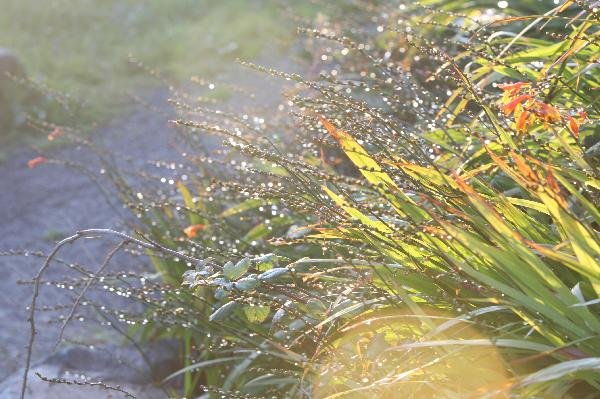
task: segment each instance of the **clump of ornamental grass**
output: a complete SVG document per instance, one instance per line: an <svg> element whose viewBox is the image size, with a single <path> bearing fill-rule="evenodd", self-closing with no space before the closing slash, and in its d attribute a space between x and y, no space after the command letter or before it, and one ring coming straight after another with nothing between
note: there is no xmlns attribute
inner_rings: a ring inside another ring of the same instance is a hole
<svg viewBox="0 0 600 399"><path fill-rule="evenodd" d="M597 123L599 111L597 102L598 12L583 2L569 2L546 11L538 3L497 10L474 4L457 13L454 2L428 2L421 5L376 5L366 10L364 22L301 32L323 42L319 77L310 79L249 64L255 69L294 82L276 116L273 112L239 115L177 97L173 101L181 115L175 122L187 144L183 163L164 164L163 187L132 191L122 184L122 195L144 225L145 248L164 284L159 301L165 320L148 311L154 321L131 331L139 337L174 336L182 341L185 353L182 368L164 380L183 377L184 395L295 398L428 398L597 397L600 387L600 301L600 227ZM216 152L205 149L206 135L222 137L223 149Z"/></svg>

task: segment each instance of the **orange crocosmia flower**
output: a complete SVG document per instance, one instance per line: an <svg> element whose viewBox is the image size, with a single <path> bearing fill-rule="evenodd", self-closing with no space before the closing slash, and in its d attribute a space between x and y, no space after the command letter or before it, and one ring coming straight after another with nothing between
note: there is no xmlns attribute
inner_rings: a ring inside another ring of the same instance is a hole
<svg viewBox="0 0 600 399"><path fill-rule="evenodd" d="M504 104L503 110L506 116L510 115L513 111L514 112L518 105L522 104L524 102L532 99L533 98L529 95L521 95L516 97L509 102L505 105Z"/></svg>
<svg viewBox="0 0 600 399"><path fill-rule="evenodd" d="M28 161L27 166L32 169L40 165L41 164L45 163L49 160L47 158L42 156L38 156L38 157L32 159Z"/></svg>
<svg viewBox="0 0 600 399"><path fill-rule="evenodd" d="M56 127L49 135L48 133L47 139L50 141L52 141L56 139L62 135L63 133L63 132L60 128Z"/></svg>
<svg viewBox="0 0 600 399"><path fill-rule="evenodd" d="M522 110L520 113L516 123L516 129L518 133L522 133L526 132L527 123L529 118L531 114L530 112L526 110Z"/></svg>
<svg viewBox="0 0 600 399"><path fill-rule="evenodd" d="M549 104L544 103L536 100L535 109L535 113L540 119L544 121L545 125L552 122L556 122L561 120L561 116L558 110L554 107Z"/></svg>
<svg viewBox="0 0 600 399"><path fill-rule="evenodd" d="M575 138L578 138L579 136L579 125L577 121L571 116L568 116L568 125L569 129Z"/></svg>
<svg viewBox="0 0 600 399"><path fill-rule="evenodd" d="M517 82L513 83L499 84L498 87L511 97L516 95L523 87L529 85L529 83L523 82Z"/></svg>
<svg viewBox="0 0 600 399"><path fill-rule="evenodd" d="M186 235L188 238L192 238L196 237L199 231L203 229L204 229L205 225L201 224L194 224L196 225L191 225L184 229L183 231Z"/></svg>

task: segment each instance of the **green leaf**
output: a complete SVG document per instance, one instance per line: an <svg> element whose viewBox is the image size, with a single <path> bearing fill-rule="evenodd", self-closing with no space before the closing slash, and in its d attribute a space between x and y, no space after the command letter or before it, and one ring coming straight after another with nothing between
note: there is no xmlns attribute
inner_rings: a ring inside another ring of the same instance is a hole
<svg viewBox="0 0 600 399"><path fill-rule="evenodd" d="M544 46L539 46L534 49L529 49L519 52L515 53L507 58L506 56L505 62L509 64L515 64L535 61L539 61L541 59L550 57L560 50L566 42L560 42L553 44L548 43Z"/></svg>
<svg viewBox="0 0 600 399"><path fill-rule="evenodd" d="M221 320L233 312L233 311L237 305L236 301L232 301L225 304L220 307L209 316L209 321L217 321Z"/></svg>
<svg viewBox="0 0 600 399"><path fill-rule="evenodd" d="M200 224L206 222L198 214L193 211L199 209L199 204L195 203L192 196L190 192L184 184L180 181L177 182L177 187L181 194L184 202L185 206L191 210L188 213L189 220L191 225Z"/></svg>
<svg viewBox="0 0 600 399"><path fill-rule="evenodd" d="M258 257L254 258L254 262L256 263L256 269L260 271L266 271L272 269L277 263L278 258L277 255L271 253Z"/></svg>
<svg viewBox="0 0 600 399"><path fill-rule="evenodd" d="M251 264L251 260L248 258L244 258L235 264L235 265L231 262L227 262L223 267L223 274L232 281L236 280L245 274L248 270Z"/></svg>
<svg viewBox="0 0 600 399"><path fill-rule="evenodd" d="M246 211L252 209L257 208L262 205L266 203L266 199L259 199L251 198L240 203L232 206L221 213L219 216L223 218L232 216Z"/></svg>
<svg viewBox="0 0 600 399"><path fill-rule="evenodd" d="M215 299L220 300L218 301L226 299L229 295L229 291L228 291L221 287L218 287L215 291L214 295Z"/></svg>
<svg viewBox="0 0 600 399"><path fill-rule="evenodd" d="M370 217L364 214L357 209L348 205L341 196L338 195L325 186L322 186L323 189L334 202L343 209L353 218L358 220L365 225L375 230L380 233L387 234L393 233L392 231L386 224L379 220Z"/></svg>
<svg viewBox="0 0 600 399"><path fill-rule="evenodd" d="M510 197L506 198L508 202L514 205L521 206L527 208L532 209L545 214L549 214L549 213L548 209L544 206L544 204L534 201L518 198Z"/></svg>
<svg viewBox="0 0 600 399"><path fill-rule="evenodd" d="M321 118L321 122L327 130L338 142L341 148L348 157L360 171L367 181L378 188L379 192L390 202L401 216L409 215L414 220L418 222L425 220L428 218L424 210L416 206L415 202L400 189L393 180L358 142L348 133L342 130L338 129L326 119Z"/></svg>
<svg viewBox="0 0 600 399"><path fill-rule="evenodd" d="M243 357L231 357L216 359L209 360L192 364L181 369L171 374L163 379L162 382L168 381L169 380L180 375L190 371L196 371L203 368L209 367L236 360L243 359Z"/></svg>
<svg viewBox="0 0 600 399"><path fill-rule="evenodd" d="M298 382L298 379L294 377L277 377L271 374L266 374L255 378L247 382L244 386L245 388L258 387L271 387L286 384L294 384Z"/></svg>
<svg viewBox="0 0 600 399"><path fill-rule="evenodd" d="M255 288L259 285L260 281L255 277L244 277L246 278L241 278L241 279L234 283L233 287L241 291L249 291Z"/></svg>
<svg viewBox="0 0 600 399"><path fill-rule="evenodd" d="M252 323L261 323L266 320L270 312L270 306L264 305L246 305L243 309L245 315L248 320Z"/></svg>
<svg viewBox="0 0 600 399"><path fill-rule="evenodd" d="M290 224L293 220L288 217L278 217L276 218L270 219L270 223L269 221L262 222L258 224L251 229L244 235L243 240L245 242L257 241L263 239L268 235L273 233L273 228L283 226Z"/></svg>
<svg viewBox="0 0 600 399"><path fill-rule="evenodd" d="M448 339L446 340L440 340L408 343L400 345L397 349L401 350L405 349L414 348L445 347L454 345L463 346L494 346L528 350L538 352L543 352L552 350L554 348L551 346L530 341L513 339L500 339L496 340L482 339Z"/></svg>
<svg viewBox="0 0 600 399"><path fill-rule="evenodd" d="M287 268L275 268L267 271L259 275L258 278L261 281L267 281L275 279L280 276L289 272L290 270Z"/></svg>
<svg viewBox="0 0 600 399"><path fill-rule="evenodd" d="M600 371L600 357L592 357L594 358L589 358L566 361L545 368L528 376L522 380L519 385L524 386L559 379L577 372L593 370Z"/></svg>

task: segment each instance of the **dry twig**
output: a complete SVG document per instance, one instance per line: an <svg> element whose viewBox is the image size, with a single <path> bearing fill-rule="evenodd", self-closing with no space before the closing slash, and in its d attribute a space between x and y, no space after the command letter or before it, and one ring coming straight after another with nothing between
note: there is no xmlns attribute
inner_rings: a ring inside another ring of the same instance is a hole
<svg viewBox="0 0 600 399"><path fill-rule="evenodd" d="M21 391L21 399L24 399L28 380L28 375L31 365L31 361L36 332L35 321L35 312L37 300L39 295L40 281L43 274L50 264L52 260L62 247L66 245L74 242L81 238L87 237L108 236L116 236L123 240L122 244L130 242L145 248L181 258L190 262L197 263L201 260L190 256L165 247L157 243L149 241L143 241L128 235L124 233L109 229L87 229L75 232L75 234L60 241L56 245L50 253L34 278L34 289L30 306L29 320L30 328L30 335L27 347L26 365L24 370ZM113 257L109 253L108 261ZM118 245L119 250L123 245Z"/></svg>

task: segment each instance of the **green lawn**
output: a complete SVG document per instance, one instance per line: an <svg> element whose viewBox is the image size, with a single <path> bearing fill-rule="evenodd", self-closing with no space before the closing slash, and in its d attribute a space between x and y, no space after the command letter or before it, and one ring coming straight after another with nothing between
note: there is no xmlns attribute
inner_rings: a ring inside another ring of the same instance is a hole
<svg viewBox="0 0 600 399"><path fill-rule="evenodd" d="M191 76L210 77L238 58L253 59L265 48L281 47L294 36L294 25L282 19L277 8L271 0L258 1L244 0L47 0L0 0L0 46L10 49L21 59L31 78L46 85L52 90L72 96L76 111L70 122L82 126L103 121L118 114L128 102L127 93L143 87L151 87L160 83L146 72L133 66L128 60L130 54L149 67L154 68L176 84L186 80ZM54 110L53 119L65 119L65 113Z"/></svg>

